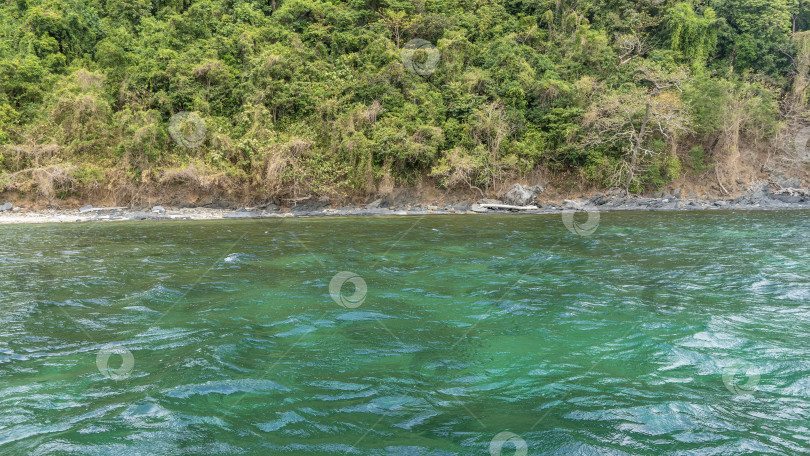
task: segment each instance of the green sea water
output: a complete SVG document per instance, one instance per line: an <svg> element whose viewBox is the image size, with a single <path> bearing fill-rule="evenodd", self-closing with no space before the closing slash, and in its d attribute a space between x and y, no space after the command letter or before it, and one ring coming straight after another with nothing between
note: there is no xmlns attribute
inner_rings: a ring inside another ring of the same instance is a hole
<svg viewBox="0 0 810 456"><path fill-rule="evenodd" d="M810 212L603 213L593 234L585 237L567 229L560 216L452 216L1 226L0 236L0 454L85 455L343 455L658 455L809 454L810 432Z"/></svg>

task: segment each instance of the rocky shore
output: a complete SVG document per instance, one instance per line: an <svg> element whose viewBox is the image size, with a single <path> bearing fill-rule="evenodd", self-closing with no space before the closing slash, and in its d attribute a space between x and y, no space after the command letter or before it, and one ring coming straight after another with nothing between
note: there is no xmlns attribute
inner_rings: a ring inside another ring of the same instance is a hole
<svg viewBox="0 0 810 456"><path fill-rule="evenodd" d="M620 190L596 194L587 198L557 201L543 200L543 187L524 187L517 184L500 199L486 199L448 204L414 203L394 203L381 198L364 205L332 208L327 201L310 201L290 207L280 207L274 204L258 207L231 209L214 209L197 207L179 208L156 206L151 208L95 207L90 205L70 210L29 210L7 203L0 205L0 224L79 222L97 221L194 220L350 216L389 216L471 214L549 214L574 211L599 212L628 211L689 211L712 210L773 210L810 209L810 189L785 188L766 184L749 193L735 198L717 199L702 199L682 194L679 190L653 197L627 196Z"/></svg>

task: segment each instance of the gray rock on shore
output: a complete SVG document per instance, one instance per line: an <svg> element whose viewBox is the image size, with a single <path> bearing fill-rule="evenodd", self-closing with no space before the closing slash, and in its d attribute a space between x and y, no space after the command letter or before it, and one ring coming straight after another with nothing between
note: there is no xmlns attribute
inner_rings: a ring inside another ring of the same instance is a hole
<svg viewBox="0 0 810 456"><path fill-rule="evenodd" d="M462 213L471 210L472 204L468 202L461 202L463 203L458 203L451 206L451 209L457 212L461 212Z"/></svg>
<svg viewBox="0 0 810 456"><path fill-rule="evenodd" d="M776 173L770 177L771 182L782 188L802 188L802 183L800 179L792 177L789 177L783 173Z"/></svg>
<svg viewBox="0 0 810 456"><path fill-rule="evenodd" d="M531 187L525 187L520 184L516 184L503 196L503 202L508 205L519 206L526 206L534 203L539 195L544 191L543 187L538 185Z"/></svg>
<svg viewBox="0 0 810 456"><path fill-rule="evenodd" d="M483 207L482 207L480 203L474 203L476 204L472 204L470 209L472 212L479 213L485 213L489 212L489 210ZM485 204L489 204L487 203L482 203ZM492 204L496 204L498 203L494 203Z"/></svg>
<svg viewBox="0 0 810 456"><path fill-rule="evenodd" d="M291 212L298 214L306 213L307 214L318 214L322 212L324 208L328 207L330 203L328 200L319 200L311 199L294 205L290 208Z"/></svg>
<svg viewBox="0 0 810 456"><path fill-rule="evenodd" d="M2 212L11 211L13 208L13 204L9 202L7 202L0 206L0 212Z"/></svg>
<svg viewBox="0 0 810 456"><path fill-rule="evenodd" d="M564 200L562 205L563 209L570 210L581 210L584 208L584 204L582 201L570 200Z"/></svg>

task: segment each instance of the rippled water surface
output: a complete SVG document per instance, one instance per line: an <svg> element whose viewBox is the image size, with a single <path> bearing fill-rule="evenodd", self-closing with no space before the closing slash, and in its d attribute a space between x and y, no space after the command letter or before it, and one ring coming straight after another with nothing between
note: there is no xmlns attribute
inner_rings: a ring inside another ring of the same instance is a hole
<svg viewBox="0 0 810 456"><path fill-rule="evenodd" d="M810 218L808 212L602 214L598 230L590 237L570 233L558 216L481 216L45 225L0 226L0 454L135 454L501 455L692 454L807 454L810 443ZM342 270L357 274L336 293Z"/></svg>

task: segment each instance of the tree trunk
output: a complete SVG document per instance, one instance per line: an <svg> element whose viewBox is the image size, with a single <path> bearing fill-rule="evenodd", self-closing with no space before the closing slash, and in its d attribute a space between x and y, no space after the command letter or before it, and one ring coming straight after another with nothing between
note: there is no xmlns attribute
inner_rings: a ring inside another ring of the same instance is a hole
<svg viewBox="0 0 810 456"><path fill-rule="evenodd" d="M643 119L639 135L637 137L636 143L632 152L631 162L627 180L625 186L625 192L628 197L629 195L629 188L634 176L634 172L637 162L639 149L641 149L642 141L646 133L647 125L649 120L651 108L651 99L647 100L645 115Z"/></svg>

